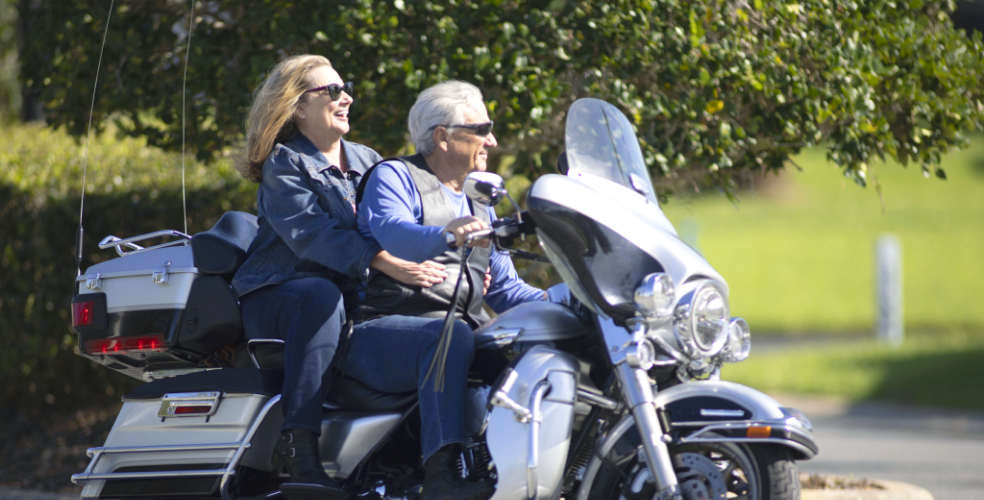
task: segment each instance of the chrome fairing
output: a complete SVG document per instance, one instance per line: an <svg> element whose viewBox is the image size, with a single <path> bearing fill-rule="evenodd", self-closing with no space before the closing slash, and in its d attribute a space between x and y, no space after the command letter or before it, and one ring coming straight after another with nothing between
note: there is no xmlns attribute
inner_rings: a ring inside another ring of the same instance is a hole
<svg viewBox="0 0 984 500"><path fill-rule="evenodd" d="M576 338L584 335L587 330L574 313L564 305L548 302L528 302L512 308L475 331L476 348L501 348L516 342L537 342L562 340Z"/></svg>
<svg viewBox="0 0 984 500"><path fill-rule="evenodd" d="M493 406L488 418L486 439L490 454L497 469L498 482L492 500L515 500L531 498L555 498L560 489L569 448L577 387L578 361L566 353L539 344L526 351L513 362L512 368L517 374L511 386L504 391L509 399L528 411L529 419L520 420L515 409L499 405ZM503 388L504 380L491 390L493 395Z"/></svg>
<svg viewBox="0 0 984 500"><path fill-rule="evenodd" d="M800 411L783 407L771 397L747 386L725 381L694 381L657 392L654 404L658 410L667 412L674 430L697 429L694 433L682 435L680 443L708 441L713 442L729 441L740 442L766 442L784 445L792 449L799 460L812 459L818 452L818 447L814 440L812 425ZM745 435L748 427L771 427L770 438L750 438Z"/></svg>
<svg viewBox="0 0 984 500"><path fill-rule="evenodd" d="M574 285L566 278L572 292L583 302L596 304L605 315L621 319L634 316L633 291L647 274L666 271L677 285L699 278L708 278L720 283L726 294L727 288L725 280L703 257L678 237L657 204L625 186L587 174L572 177L553 174L540 177L533 185L527 199L529 212L537 225L537 232L551 260L561 259L571 266L579 279Z"/></svg>

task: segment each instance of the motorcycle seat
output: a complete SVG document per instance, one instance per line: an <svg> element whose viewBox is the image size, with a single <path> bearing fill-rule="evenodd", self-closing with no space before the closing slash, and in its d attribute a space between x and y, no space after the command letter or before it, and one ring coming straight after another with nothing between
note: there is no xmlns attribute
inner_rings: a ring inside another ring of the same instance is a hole
<svg viewBox="0 0 984 500"><path fill-rule="evenodd" d="M394 411L406 409L417 401L417 392L413 391L405 393L387 393L378 391L351 377L346 376L333 371L327 397L323 408L327 410L385 411Z"/></svg>
<svg viewBox="0 0 984 500"><path fill-rule="evenodd" d="M192 253L196 267L204 274L232 276L245 261L247 256L247 250L258 232L257 216L243 212L231 211L223 214L215 225L209 230L195 234L191 240Z"/></svg>
<svg viewBox="0 0 984 500"><path fill-rule="evenodd" d="M353 378L344 375L332 367L327 398L323 406L325 410L384 411L402 410L413 404L417 399L417 391L404 393L386 393L378 391ZM259 366L267 370L283 370L283 341L278 339L255 339L251 357L243 345L237 352L236 359L240 366L244 366L247 359L254 357Z"/></svg>

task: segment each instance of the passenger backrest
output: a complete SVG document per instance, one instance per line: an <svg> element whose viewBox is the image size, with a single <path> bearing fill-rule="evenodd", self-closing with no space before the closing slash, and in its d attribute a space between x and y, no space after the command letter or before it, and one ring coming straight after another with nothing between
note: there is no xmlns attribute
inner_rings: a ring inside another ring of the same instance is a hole
<svg viewBox="0 0 984 500"><path fill-rule="evenodd" d="M201 273L231 277L246 260L247 251L257 232L257 216L243 212L230 211L223 214L213 228L197 234L192 237L191 244L195 264Z"/></svg>

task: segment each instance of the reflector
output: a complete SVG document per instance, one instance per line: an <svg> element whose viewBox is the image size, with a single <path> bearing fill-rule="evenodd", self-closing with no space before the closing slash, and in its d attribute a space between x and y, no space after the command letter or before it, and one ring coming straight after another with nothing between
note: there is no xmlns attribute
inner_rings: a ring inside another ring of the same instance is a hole
<svg viewBox="0 0 984 500"><path fill-rule="evenodd" d="M94 308L95 306L93 301L88 301L84 302L72 303L72 312L73 326L77 327L80 326L87 326L92 325Z"/></svg>
<svg viewBox="0 0 984 500"><path fill-rule="evenodd" d="M197 405L195 406L178 406L174 408L174 414L178 415L181 414L190 414L209 413L213 405L201 406L203 405Z"/></svg>
<svg viewBox="0 0 984 500"><path fill-rule="evenodd" d="M767 438L771 437L771 426L755 426L747 428L746 436L749 438Z"/></svg>
<svg viewBox="0 0 984 500"><path fill-rule="evenodd" d="M161 351L165 349L164 342L163 334L160 334L133 337L119 337L91 340L86 343L86 354L116 354L138 352L146 352Z"/></svg>

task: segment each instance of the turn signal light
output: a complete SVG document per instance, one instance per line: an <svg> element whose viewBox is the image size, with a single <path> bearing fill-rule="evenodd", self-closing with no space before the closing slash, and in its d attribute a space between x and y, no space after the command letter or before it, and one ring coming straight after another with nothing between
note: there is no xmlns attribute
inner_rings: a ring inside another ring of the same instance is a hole
<svg viewBox="0 0 984 500"><path fill-rule="evenodd" d="M772 426L754 426L748 428L746 434L747 438L767 438L771 437Z"/></svg>
<svg viewBox="0 0 984 500"><path fill-rule="evenodd" d="M85 302L72 303L72 318L74 327L84 326L88 326L92 324L95 305L94 301L87 301Z"/></svg>
<svg viewBox="0 0 984 500"><path fill-rule="evenodd" d="M117 354L139 352L148 352L161 351L165 349L164 342L164 338L162 334L134 337L121 337L91 340L86 342L86 354Z"/></svg>

